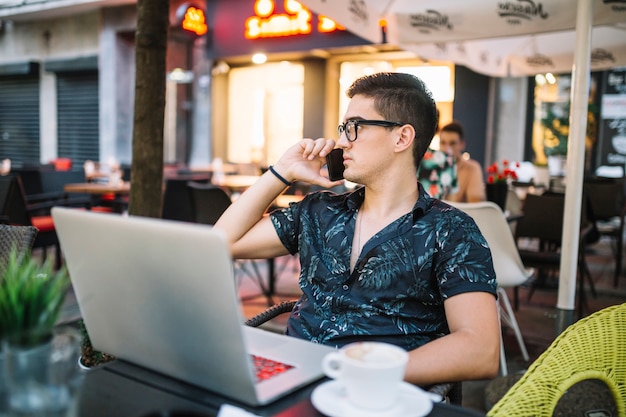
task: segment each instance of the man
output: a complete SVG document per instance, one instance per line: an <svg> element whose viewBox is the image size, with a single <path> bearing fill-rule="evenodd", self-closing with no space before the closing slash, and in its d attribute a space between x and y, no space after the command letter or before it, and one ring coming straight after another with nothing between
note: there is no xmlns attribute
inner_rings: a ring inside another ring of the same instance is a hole
<svg viewBox="0 0 626 417"><path fill-rule="evenodd" d="M464 159L465 142L463 126L458 121L453 121L442 128L440 132L440 149L454 157L456 161L457 175L457 191L450 194L445 197L446 200L457 202L474 202L485 201L486 198L482 167L477 161L470 159Z"/></svg>
<svg viewBox="0 0 626 417"><path fill-rule="evenodd" d="M326 191L310 193L299 203L264 217L267 207L290 183L297 180L328 187L338 185L320 174L326 155L336 146L333 139L303 139L293 146L250 188L239 197L214 226L226 232L234 258L266 258L299 252L301 267L300 284L303 294L290 317L286 334L336 346L360 340L379 340L401 346L411 352L405 380L423 386L448 381L490 378L496 375L498 368L500 334L495 295L496 285L490 252L476 225L467 215L427 195L415 177L417 166L433 136L436 122L434 101L421 80L411 75L396 73L380 73L358 79L347 91L351 100L339 131L337 146L343 150L345 179L364 185L352 192L340 195Z"/></svg>

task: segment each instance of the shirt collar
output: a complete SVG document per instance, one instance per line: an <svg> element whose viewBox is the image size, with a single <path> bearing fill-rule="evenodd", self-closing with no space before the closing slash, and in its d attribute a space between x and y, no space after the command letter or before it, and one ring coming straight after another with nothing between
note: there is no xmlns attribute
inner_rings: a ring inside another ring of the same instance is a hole
<svg viewBox="0 0 626 417"><path fill-rule="evenodd" d="M364 186L360 186L352 192L347 195L346 202L347 207L351 210L356 210L363 204L365 194L365 190Z"/></svg>
<svg viewBox="0 0 626 417"><path fill-rule="evenodd" d="M419 197L412 209L413 221L420 217L429 210L432 205L433 205L434 199L428 195L422 185L418 182L418 189ZM356 210L360 207L364 200L365 192L365 188L362 185L347 195L345 203L350 210Z"/></svg>
<svg viewBox="0 0 626 417"><path fill-rule="evenodd" d="M419 194L418 199L414 206L412 210L414 222L419 217L424 215L432 206L434 202L434 200L425 190L421 183L418 180L418 190Z"/></svg>

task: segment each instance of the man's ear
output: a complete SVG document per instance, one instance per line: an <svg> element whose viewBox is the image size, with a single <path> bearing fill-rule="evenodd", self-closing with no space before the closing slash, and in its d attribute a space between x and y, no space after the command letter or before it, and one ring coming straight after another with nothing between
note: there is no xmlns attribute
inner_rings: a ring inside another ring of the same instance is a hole
<svg viewBox="0 0 626 417"><path fill-rule="evenodd" d="M406 125L401 126L398 131L399 135L395 140L395 145L396 151L400 152L411 148L415 139L415 130L413 126L409 124L404 124Z"/></svg>

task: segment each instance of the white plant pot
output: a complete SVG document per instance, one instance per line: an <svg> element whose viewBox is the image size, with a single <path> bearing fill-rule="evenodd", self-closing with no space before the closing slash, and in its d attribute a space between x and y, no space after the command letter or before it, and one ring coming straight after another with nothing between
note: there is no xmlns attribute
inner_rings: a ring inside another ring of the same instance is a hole
<svg viewBox="0 0 626 417"><path fill-rule="evenodd" d="M535 175L533 179L534 186L539 186L548 187L550 182L550 173L548 167L544 166L535 166Z"/></svg>
<svg viewBox="0 0 626 417"><path fill-rule="evenodd" d="M548 163L548 168L550 176L564 176L565 172L566 162L567 160L565 156L557 155L547 157Z"/></svg>

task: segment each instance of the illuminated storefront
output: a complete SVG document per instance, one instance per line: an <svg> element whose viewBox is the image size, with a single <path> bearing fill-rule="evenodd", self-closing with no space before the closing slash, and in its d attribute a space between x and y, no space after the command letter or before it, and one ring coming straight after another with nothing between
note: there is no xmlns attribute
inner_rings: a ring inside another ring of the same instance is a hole
<svg viewBox="0 0 626 417"><path fill-rule="evenodd" d="M170 23L166 67L167 73L164 136L164 162L169 165L194 166L208 165L215 156L227 161L266 165L272 162L293 142L303 137L336 137L336 128L345 108L345 87L357 77L372 71L388 70L418 72L436 92L443 123L460 113L455 104L464 100L456 85L460 80L459 69L445 63L423 62L412 54L388 45L374 45L350 33L328 18L311 13L296 0L171 0L170 5ZM134 113L136 4L92 5L93 9L86 11L79 7L64 9L62 14L51 1L33 13L29 4L15 7L5 18L21 17L4 28L6 36L0 39L0 49L7 52L0 55L0 106L12 110L26 104L32 117L25 121L5 110L2 137L12 138L6 144L28 144L4 149L16 163L45 163L57 157L71 157L78 167L87 159L131 164ZM485 114L481 91L469 91L466 96L472 111ZM76 96L78 91L85 100L79 101ZM472 122L481 118L466 117ZM478 84L471 79L473 89Z"/></svg>
<svg viewBox="0 0 626 417"><path fill-rule="evenodd" d="M303 137L336 137L336 127L343 114L347 102L344 91L353 80L364 74L381 71L400 71L414 73L425 79L434 91L443 122L451 120L454 95L454 67L446 63L424 63L413 55L384 45L374 46L347 32L326 17L313 14L296 1L246 0L248 1L220 1L215 12L216 25L215 36L208 51L209 57L215 59L212 96L213 122L212 134L214 155L233 162L243 163L252 162L265 166L276 160L293 142ZM267 61L261 64L252 64L254 54L261 54Z"/></svg>

